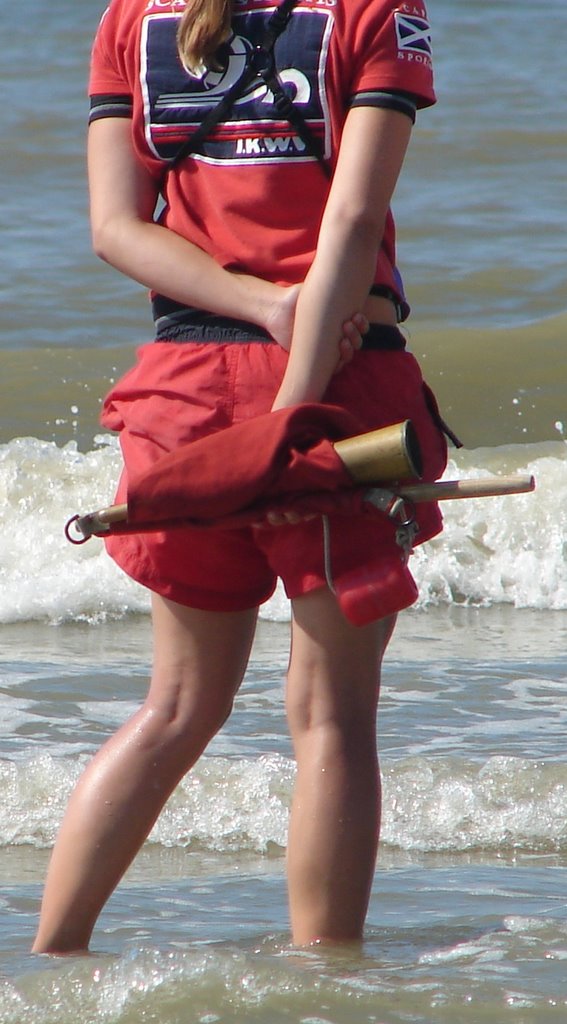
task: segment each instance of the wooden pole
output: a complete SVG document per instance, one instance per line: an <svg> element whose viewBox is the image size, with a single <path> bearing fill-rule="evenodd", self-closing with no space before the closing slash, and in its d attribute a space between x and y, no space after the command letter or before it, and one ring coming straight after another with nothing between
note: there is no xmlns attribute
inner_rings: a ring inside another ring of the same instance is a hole
<svg viewBox="0 0 567 1024"><path fill-rule="evenodd" d="M395 489L395 493L406 499L417 502L422 502L452 499L487 497L530 492L535 489L535 480L533 476L512 475L508 476L436 482L402 486Z"/></svg>
<svg viewBox="0 0 567 1024"><path fill-rule="evenodd" d="M416 503L445 500L498 496L530 492L535 489L535 481L533 476L513 476L447 481L401 486L391 485L393 494L402 498ZM107 532L112 525L127 522L127 504L117 504L75 519L76 527L86 537ZM372 488L368 492L368 499L372 501ZM379 490L389 490L388 485Z"/></svg>

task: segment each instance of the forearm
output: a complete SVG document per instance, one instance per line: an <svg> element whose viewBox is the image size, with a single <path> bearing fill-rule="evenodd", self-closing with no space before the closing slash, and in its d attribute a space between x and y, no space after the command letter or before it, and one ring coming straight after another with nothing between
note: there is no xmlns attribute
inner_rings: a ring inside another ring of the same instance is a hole
<svg viewBox="0 0 567 1024"><path fill-rule="evenodd" d="M322 399L335 367L334 357L343 322L352 316L355 311L364 311L372 282L389 206L410 136L412 122L404 114L372 107L360 107L351 109L344 127L339 156L321 225L315 259L304 283L298 303L287 370L273 408Z"/></svg>
<svg viewBox="0 0 567 1024"><path fill-rule="evenodd" d="M270 282L248 275L229 272L220 266L214 258L168 228L139 218L118 216L101 226L93 236L94 246L98 256L127 276L148 288L186 305L192 305L219 314L249 321L268 328L274 305L281 299L282 289Z"/></svg>
<svg viewBox="0 0 567 1024"><path fill-rule="evenodd" d="M377 252L376 232L362 224L337 221L327 229L322 229L316 257L304 283L298 302L290 355L284 378L273 406L274 409L322 399L337 365L337 340L341 335L343 323L351 319L355 311L363 310L374 276Z"/></svg>
<svg viewBox="0 0 567 1024"><path fill-rule="evenodd" d="M142 285L181 303L196 306L218 314L251 321L269 330L274 316L281 330L279 305L289 303L285 289L255 277L227 272L208 254L172 230L154 222L153 215L157 197L157 184L136 158L132 146L130 121L119 118L103 118L90 125L88 137L88 161L91 229L94 249L100 258ZM288 332L291 331L287 312Z"/></svg>

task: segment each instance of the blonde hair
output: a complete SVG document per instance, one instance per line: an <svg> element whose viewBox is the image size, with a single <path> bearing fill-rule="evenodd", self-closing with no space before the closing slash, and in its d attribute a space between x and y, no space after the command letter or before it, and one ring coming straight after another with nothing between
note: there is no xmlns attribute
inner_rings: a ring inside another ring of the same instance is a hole
<svg viewBox="0 0 567 1024"><path fill-rule="evenodd" d="M177 35L177 43L180 57L186 67L197 73L202 72L206 67L218 69L214 56L218 48L231 34L232 0L189 0L181 19Z"/></svg>

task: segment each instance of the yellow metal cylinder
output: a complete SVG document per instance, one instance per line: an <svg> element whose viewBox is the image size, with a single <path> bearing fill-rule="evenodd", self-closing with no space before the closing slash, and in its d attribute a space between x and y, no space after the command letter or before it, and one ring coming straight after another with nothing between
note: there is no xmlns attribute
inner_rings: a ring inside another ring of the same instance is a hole
<svg viewBox="0 0 567 1024"><path fill-rule="evenodd" d="M418 440L411 421L408 420L334 443L335 450L343 462L355 483L369 483L392 482L410 477L421 478L422 460Z"/></svg>

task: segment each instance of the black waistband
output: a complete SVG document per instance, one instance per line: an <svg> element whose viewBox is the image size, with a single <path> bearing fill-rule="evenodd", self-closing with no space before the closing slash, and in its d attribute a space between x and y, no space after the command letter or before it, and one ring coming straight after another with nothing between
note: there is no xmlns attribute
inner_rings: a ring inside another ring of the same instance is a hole
<svg viewBox="0 0 567 1024"><path fill-rule="evenodd" d="M237 343L253 343L276 344L269 334L256 325L245 321L215 315L202 310L183 306L161 296L155 296L152 302L152 307L156 330L155 341L173 343L207 342L228 344ZM362 348L366 350L403 350L407 344L398 327L372 323L364 337Z"/></svg>
<svg viewBox="0 0 567 1024"><path fill-rule="evenodd" d="M367 350L400 351L406 349L406 340L404 336L396 326L377 323L370 323L368 332L363 336L362 349Z"/></svg>
<svg viewBox="0 0 567 1024"><path fill-rule="evenodd" d="M218 316L203 310L184 306L161 296L155 296L152 301L152 308L156 331L155 340L165 342L202 342L235 343L254 341L266 343L274 342L269 334L255 324L231 318Z"/></svg>

